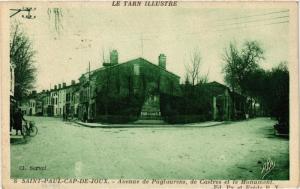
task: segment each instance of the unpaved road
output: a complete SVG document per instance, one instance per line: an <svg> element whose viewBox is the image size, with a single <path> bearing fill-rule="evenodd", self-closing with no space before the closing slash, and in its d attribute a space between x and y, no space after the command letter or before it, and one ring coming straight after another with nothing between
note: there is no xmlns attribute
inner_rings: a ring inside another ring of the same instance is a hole
<svg viewBox="0 0 300 189"><path fill-rule="evenodd" d="M289 140L273 136L273 125L275 121L265 118L261 118L209 127L177 128L109 128L87 128L71 123L66 123L57 118L36 117L27 118L35 121L40 133L25 144L11 144L11 177L16 178L103 178L117 179L121 178L132 179L140 179L144 178L155 179L261 179L262 164L269 159L277 164L268 176L267 174L266 179L281 180L289 179ZM47 170L30 170L30 167L43 167ZM20 166L26 169L20 171Z"/></svg>

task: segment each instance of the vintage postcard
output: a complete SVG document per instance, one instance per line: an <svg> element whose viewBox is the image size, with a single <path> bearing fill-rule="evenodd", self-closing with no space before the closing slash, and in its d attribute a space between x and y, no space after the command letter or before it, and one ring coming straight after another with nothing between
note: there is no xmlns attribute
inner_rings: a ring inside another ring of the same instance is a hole
<svg viewBox="0 0 300 189"><path fill-rule="evenodd" d="M122 1L70 2L0 2L1 109L2 157L2 187L7 189L22 188L187 188L242 189L299 188L299 106L298 39L298 3L291 1L287 2L179 1Z"/></svg>

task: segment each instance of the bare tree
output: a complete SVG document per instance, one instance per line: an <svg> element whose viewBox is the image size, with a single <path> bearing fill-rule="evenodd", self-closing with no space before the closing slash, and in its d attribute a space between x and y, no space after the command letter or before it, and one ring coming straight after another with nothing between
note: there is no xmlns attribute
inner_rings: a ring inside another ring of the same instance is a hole
<svg viewBox="0 0 300 189"><path fill-rule="evenodd" d="M48 8L48 11L47 11L50 22L51 21L53 20L55 32L56 31L59 35L60 33L63 28L62 20L63 16L63 12L61 8Z"/></svg>
<svg viewBox="0 0 300 189"><path fill-rule="evenodd" d="M35 78L36 69L34 65L34 60L35 52L32 48L32 45L29 39L26 35L26 34L22 32L20 28L20 24L16 23L16 24L12 26L12 31L10 35L10 63L15 65L15 99L20 100L28 95L29 91L33 89L34 88Z"/></svg>
<svg viewBox="0 0 300 189"><path fill-rule="evenodd" d="M190 82L192 85L193 86L197 85L199 83L203 83L207 82L207 73L205 76L201 76L200 73L200 69L202 62L201 54L199 49L197 48L195 48L191 54L190 58L190 62L189 63L185 65L186 71L186 79L188 79L189 80L185 82Z"/></svg>

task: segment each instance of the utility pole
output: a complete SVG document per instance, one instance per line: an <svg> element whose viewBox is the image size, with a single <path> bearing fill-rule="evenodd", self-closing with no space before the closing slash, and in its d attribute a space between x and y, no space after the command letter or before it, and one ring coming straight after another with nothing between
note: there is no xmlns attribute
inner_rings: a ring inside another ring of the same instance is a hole
<svg viewBox="0 0 300 189"><path fill-rule="evenodd" d="M88 78L90 82L90 62L89 60L88 69Z"/></svg>
<svg viewBox="0 0 300 189"><path fill-rule="evenodd" d="M143 56L143 34L141 32L141 56Z"/></svg>
<svg viewBox="0 0 300 189"><path fill-rule="evenodd" d="M144 40L150 40L148 38L144 38L143 35L143 34L142 32L140 37L141 43L141 54L142 58L143 56L144 51L143 53L144 50Z"/></svg>
<svg viewBox="0 0 300 189"><path fill-rule="evenodd" d="M27 15L22 15L23 18L32 19L36 18L36 16L32 16L31 13L31 11L35 11L36 9L37 8L28 7L24 7L20 9L10 9L10 11L14 12L9 16L12 17L16 15L21 12L27 12Z"/></svg>
<svg viewBox="0 0 300 189"><path fill-rule="evenodd" d="M90 109L91 95L91 89L90 85L91 87L90 80L90 62L89 60L88 69L88 100L87 98L88 102L88 106L87 111L88 119L89 119L91 115L90 114Z"/></svg>

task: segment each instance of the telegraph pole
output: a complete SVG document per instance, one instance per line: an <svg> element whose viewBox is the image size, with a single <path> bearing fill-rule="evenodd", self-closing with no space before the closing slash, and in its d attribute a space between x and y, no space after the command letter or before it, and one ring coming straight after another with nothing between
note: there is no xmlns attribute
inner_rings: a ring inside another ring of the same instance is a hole
<svg viewBox="0 0 300 189"><path fill-rule="evenodd" d="M150 40L148 39L143 37L143 33L142 32L140 37L141 43L141 55L143 58L144 44L144 40Z"/></svg>
<svg viewBox="0 0 300 189"><path fill-rule="evenodd" d="M31 13L31 11L35 11L36 9L37 8L28 7L24 7L20 9L11 9L9 10L14 12L9 16L12 17L16 15L21 12L27 12L27 15L22 15L23 18L32 19L36 18L36 16L32 16Z"/></svg>

